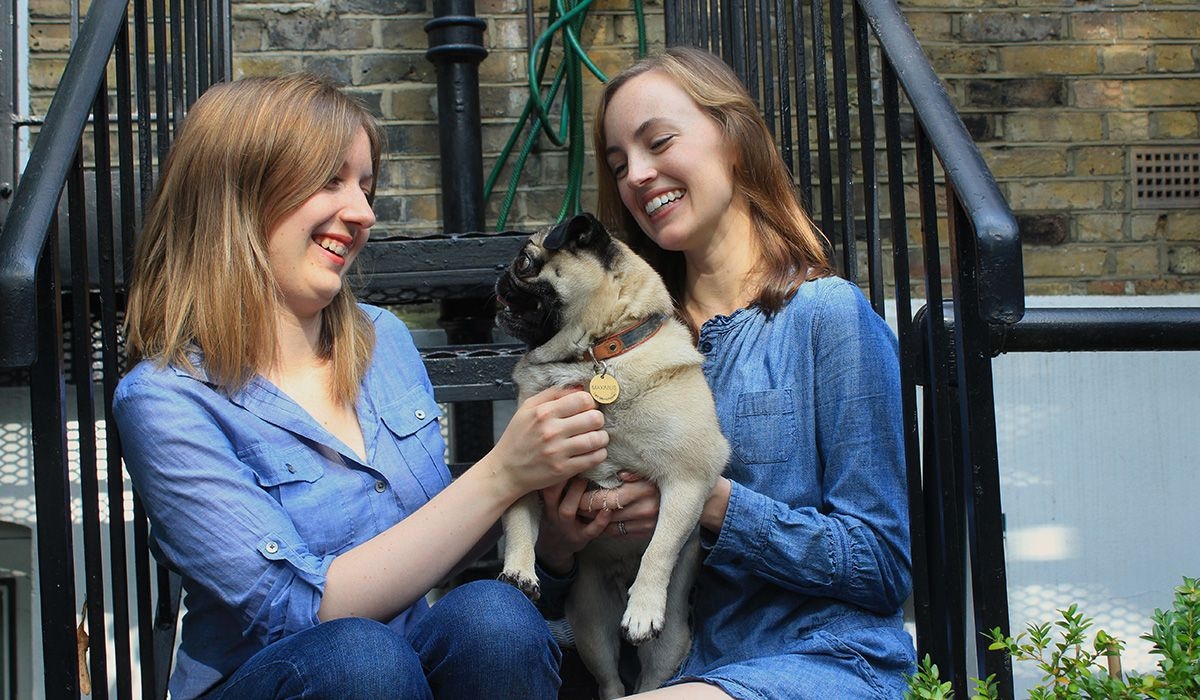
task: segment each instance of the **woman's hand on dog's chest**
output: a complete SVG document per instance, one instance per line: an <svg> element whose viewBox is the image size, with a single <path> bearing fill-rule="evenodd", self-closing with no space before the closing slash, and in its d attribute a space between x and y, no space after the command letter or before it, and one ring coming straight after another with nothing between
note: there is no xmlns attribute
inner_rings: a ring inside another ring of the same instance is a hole
<svg viewBox="0 0 1200 700"><path fill-rule="evenodd" d="M527 493L538 490L598 466L607 456L608 434L604 429L604 417L588 394L578 390L552 388L537 393L523 401L493 449L485 458L489 460L491 469L514 500Z"/></svg>
<svg viewBox="0 0 1200 700"><path fill-rule="evenodd" d="M575 477L541 490L543 510L536 548L538 559L553 574L565 576L574 566L574 555L599 536L610 523L612 511L600 513L599 516L580 517L580 507L587 491L588 481L580 477Z"/></svg>
<svg viewBox="0 0 1200 700"><path fill-rule="evenodd" d="M590 488L587 480L577 477L542 490L543 512L537 550L540 562L554 573L563 574L572 568L574 555L594 539L603 536L626 539L648 539L654 532L658 517L660 494L654 483L623 472L621 484L611 489Z"/></svg>
<svg viewBox="0 0 1200 700"><path fill-rule="evenodd" d="M629 472L621 472L618 476L622 480L618 486L608 489L601 488L587 491L581 499L579 517L593 519L604 513L610 514L609 523L604 532L608 536L623 537L648 538L654 531L658 516L660 495L657 485Z"/></svg>

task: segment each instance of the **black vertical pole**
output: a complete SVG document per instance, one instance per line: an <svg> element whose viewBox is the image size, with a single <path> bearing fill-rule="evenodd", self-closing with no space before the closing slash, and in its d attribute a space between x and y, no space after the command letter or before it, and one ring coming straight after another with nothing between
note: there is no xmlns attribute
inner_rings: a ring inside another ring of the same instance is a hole
<svg viewBox="0 0 1200 700"><path fill-rule="evenodd" d="M434 18L425 24L429 45L426 56L436 67L438 90L438 112L441 165L443 232L450 234L484 231L483 173L478 66L488 53L483 45L484 20L476 17L474 0L434 0ZM451 420L452 427L451 461L474 462L489 450L493 443L491 402L461 402L454 405ZM491 298L443 299L439 323L445 330L450 344L490 343L494 316L494 307Z"/></svg>
<svg viewBox="0 0 1200 700"><path fill-rule="evenodd" d="M994 390L988 326L980 310L979 252L971 243L974 232L960 197L951 183L946 182L946 199L949 210L950 240L954 277L955 349L959 357L956 381L961 398L959 420L964 430L965 443L960 457L965 463L962 497L966 514L977 634L975 640L979 678L995 675L1000 698L1011 699L1015 694L1011 658L1004 651L990 649L984 636L996 627L1008 635L1010 627L996 428Z"/></svg>
<svg viewBox="0 0 1200 700"><path fill-rule="evenodd" d="M954 341L945 323L941 254L937 232L937 201L935 187L934 154L931 143L923 127L916 130L915 151L925 273L926 307L930 321L924 329L926 400L924 416L926 457L923 461L927 535L933 539L927 546L931 579L936 585L933 609L937 630L931 651L933 659L949 677L956 697L964 697L968 692L965 627L965 589L966 555L963 541L965 526L961 505L961 459L956 459L964 438L962 426L956 418L960 400L953 381L960 356L956 354Z"/></svg>
<svg viewBox="0 0 1200 700"><path fill-rule="evenodd" d="M52 230L46 241L37 270L37 356L30 372L35 497L37 524L37 556L41 601L42 646L45 696L51 700L79 698L78 671L78 649L76 645L75 612L76 595L72 537L73 529L70 485L65 427L67 423L65 368L62 347L61 281L59 275L57 221L51 220Z"/></svg>
<svg viewBox="0 0 1200 700"><path fill-rule="evenodd" d="M475 0L434 0L434 18L425 24L429 45L426 56L436 67L438 90L438 112L442 183L444 229L448 234L483 230L484 216L482 194L483 188L482 147L480 119L478 65L488 54L482 43L486 22L475 16Z"/></svg>

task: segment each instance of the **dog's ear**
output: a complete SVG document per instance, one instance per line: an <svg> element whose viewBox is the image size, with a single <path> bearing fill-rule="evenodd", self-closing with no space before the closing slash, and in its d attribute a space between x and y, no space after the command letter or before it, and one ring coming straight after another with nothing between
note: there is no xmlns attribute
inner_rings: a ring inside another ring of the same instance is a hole
<svg viewBox="0 0 1200 700"><path fill-rule="evenodd" d="M601 248L608 244L609 236L607 231L599 221L592 214L584 212L556 225L544 239L542 246L549 250L557 250L565 247L576 248Z"/></svg>

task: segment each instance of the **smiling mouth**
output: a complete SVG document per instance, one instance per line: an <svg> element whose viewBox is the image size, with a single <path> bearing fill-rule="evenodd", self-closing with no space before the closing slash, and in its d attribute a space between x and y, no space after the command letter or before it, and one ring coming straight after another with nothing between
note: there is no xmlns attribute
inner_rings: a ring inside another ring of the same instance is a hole
<svg viewBox="0 0 1200 700"><path fill-rule="evenodd" d="M661 194L655 197L645 204L644 210L647 215L652 215L664 206L680 199L684 196L684 190L675 190Z"/></svg>
<svg viewBox="0 0 1200 700"><path fill-rule="evenodd" d="M345 257L348 253L350 249L349 245L339 241L329 238L316 238L317 244L324 249L340 257Z"/></svg>

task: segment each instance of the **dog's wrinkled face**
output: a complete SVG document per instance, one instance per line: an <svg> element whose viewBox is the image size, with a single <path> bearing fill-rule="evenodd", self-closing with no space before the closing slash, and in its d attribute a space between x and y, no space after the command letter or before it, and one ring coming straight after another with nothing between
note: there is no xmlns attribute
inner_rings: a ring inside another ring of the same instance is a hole
<svg viewBox="0 0 1200 700"><path fill-rule="evenodd" d="M586 305L586 299L611 278L611 268L617 252L608 233L594 217L585 213L533 235L496 283L496 295L501 307L497 317L498 323L506 332L532 349L541 346L555 336L568 321L572 311Z"/></svg>
<svg viewBox="0 0 1200 700"><path fill-rule="evenodd" d="M497 322L509 335L525 343L531 348L540 346L554 336L561 327L561 301L551 284L536 278L543 266L544 261L531 248L533 244L526 244L517 259L497 281L496 292L501 308L497 316Z"/></svg>

